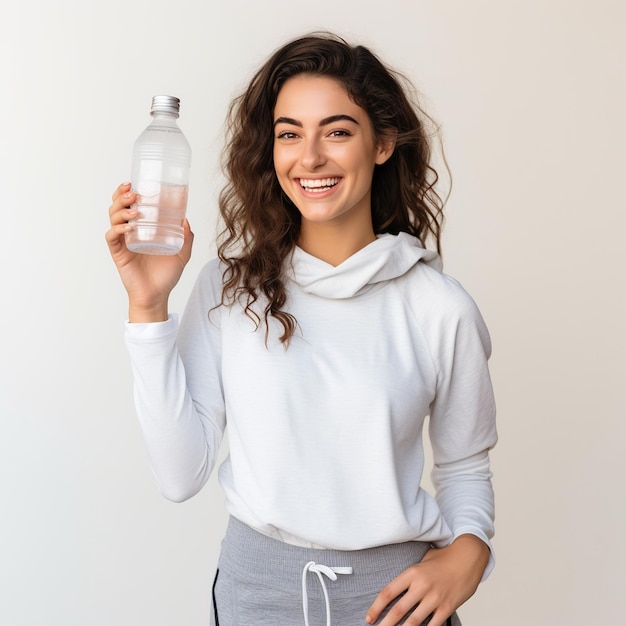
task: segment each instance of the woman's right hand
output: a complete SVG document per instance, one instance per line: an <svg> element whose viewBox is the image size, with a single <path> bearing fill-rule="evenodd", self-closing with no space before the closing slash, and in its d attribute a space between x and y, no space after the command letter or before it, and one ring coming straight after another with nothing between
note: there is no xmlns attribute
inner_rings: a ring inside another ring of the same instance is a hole
<svg viewBox="0 0 626 626"><path fill-rule="evenodd" d="M177 283L191 255L193 236L187 220L184 221L184 244L177 255L151 255L134 253L127 248L125 241L125 233L130 231L133 226L127 222L137 217L137 210L130 208L135 200L135 193L131 192L131 183L124 183L117 188L112 197L112 204L109 209L110 227L105 236L110 252L129 297L129 322L154 322L167 320L169 294Z"/></svg>

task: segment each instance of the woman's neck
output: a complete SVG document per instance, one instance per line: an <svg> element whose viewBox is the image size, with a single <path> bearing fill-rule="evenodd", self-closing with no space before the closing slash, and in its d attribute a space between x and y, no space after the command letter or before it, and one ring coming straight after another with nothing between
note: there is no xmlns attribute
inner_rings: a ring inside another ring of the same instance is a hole
<svg viewBox="0 0 626 626"><path fill-rule="evenodd" d="M366 246L377 239L371 223L359 230L341 228L332 221L320 223L307 223L303 222L298 240L298 246L309 254L326 262L333 266L337 266Z"/></svg>

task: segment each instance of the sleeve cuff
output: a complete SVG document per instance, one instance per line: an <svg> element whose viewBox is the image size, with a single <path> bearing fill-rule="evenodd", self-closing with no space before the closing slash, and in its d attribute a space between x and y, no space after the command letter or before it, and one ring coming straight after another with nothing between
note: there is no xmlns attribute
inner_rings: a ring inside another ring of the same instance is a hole
<svg viewBox="0 0 626 626"><path fill-rule="evenodd" d="M173 313L168 316L168 321L147 323L131 323L128 321L125 322L125 337L127 341L143 341L158 340L166 337L172 334L176 334L178 329L178 315Z"/></svg>

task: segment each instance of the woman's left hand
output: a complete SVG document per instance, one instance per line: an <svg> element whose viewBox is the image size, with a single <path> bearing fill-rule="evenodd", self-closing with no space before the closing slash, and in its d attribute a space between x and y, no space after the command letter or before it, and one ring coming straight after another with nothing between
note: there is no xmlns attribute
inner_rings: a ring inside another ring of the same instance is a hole
<svg viewBox="0 0 626 626"><path fill-rule="evenodd" d="M488 546L475 535L465 534L460 536L451 544L441 549L433 548L428 551L421 562L407 569L383 588L368 611L366 619L368 624L375 624L387 606L404 593L400 599L391 607L379 626L396 626L411 612L404 624L408 626L420 626L432 614L429 626L442 626L458 607L473 595L479 584L489 559L490 552Z"/></svg>

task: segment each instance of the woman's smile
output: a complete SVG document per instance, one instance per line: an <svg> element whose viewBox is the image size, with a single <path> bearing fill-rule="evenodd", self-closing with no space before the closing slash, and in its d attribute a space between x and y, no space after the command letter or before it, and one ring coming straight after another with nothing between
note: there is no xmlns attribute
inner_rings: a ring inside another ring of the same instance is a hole
<svg viewBox="0 0 626 626"><path fill-rule="evenodd" d="M332 178L310 179L305 179L303 178L299 179L299 183L303 189L308 192L317 193L327 191L334 188L341 181L341 177L330 177Z"/></svg>

